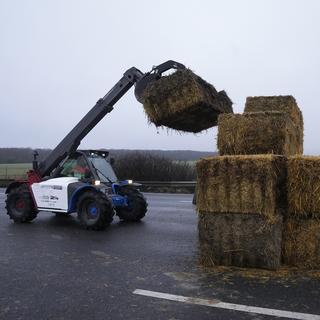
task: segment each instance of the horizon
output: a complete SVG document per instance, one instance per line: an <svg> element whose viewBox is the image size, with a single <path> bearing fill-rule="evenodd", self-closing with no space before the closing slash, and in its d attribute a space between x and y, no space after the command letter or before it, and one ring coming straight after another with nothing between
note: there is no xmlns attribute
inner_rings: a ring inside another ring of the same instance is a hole
<svg viewBox="0 0 320 320"><path fill-rule="evenodd" d="M212 151L200 150L182 149L138 149L120 148L105 148L108 150L115 150L120 151L122 150L127 151L125 150L132 151L184 151L197 152L201 152L216 153L219 151ZM54 150L51 148L41 148L23 147L0 147L0 151L2 149L21 149L40 150ZM103 148L97 148L97 150L101 149L105 149ZM85 148L89 150L93 148Z"/></svg>

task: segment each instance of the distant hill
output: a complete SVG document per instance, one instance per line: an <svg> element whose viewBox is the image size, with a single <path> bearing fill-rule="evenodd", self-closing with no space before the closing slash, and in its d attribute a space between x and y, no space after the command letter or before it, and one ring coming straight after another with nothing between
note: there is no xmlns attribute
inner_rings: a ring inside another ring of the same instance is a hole
<svg viewBox="0 0 320 320"><path fill-rule="evenodd" d="M215 152L196 151L188 150L138 150L116 149L110 149L110 155L117 158L126 154L135 153L145 153L154 155L166 158L172 160L188 161L192 161L197 160L203 157L213 156L218 154ZM34 150L30 148L0 148L0 164L17 163L31 163L33 159L33 154ZM40 161L46 157L50 153L51 149L36 149L39 154L39 159Z"/></svg>

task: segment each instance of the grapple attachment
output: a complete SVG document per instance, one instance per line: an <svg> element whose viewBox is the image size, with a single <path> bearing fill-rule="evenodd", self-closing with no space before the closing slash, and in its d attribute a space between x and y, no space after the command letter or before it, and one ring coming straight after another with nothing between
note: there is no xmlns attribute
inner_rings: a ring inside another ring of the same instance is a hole
<svg viewBox="0 0 320 320"><path fill-rule="evenodd" d="M137 100L141 103L143 103L143 98L145 90L147 87L161 78L163 73L171 69L180 70L186 69L186 68L183 64L170 60L168 61L152 68L153 69L149 72L144 74L142 78L135 84L135 96Z"/></svg>

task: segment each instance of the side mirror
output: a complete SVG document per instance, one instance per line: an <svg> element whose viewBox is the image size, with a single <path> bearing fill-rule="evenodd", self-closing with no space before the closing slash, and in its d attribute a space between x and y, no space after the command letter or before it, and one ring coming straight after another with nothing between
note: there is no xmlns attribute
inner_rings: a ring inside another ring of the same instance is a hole
<svg viewBox="0 0 320 320"><path fill-rule="evenodd" d="M39 154L36 149L33 153L33 160L32 164L33 170L37 170L38 168L38 163L37 158L39 155Z"/></svg>
<svg viewBox="0 0 320 320"><path fill-rule="evenodd" d="M115 163L115 158L111 157L110 159L110 163L112 167Z"/></svg>

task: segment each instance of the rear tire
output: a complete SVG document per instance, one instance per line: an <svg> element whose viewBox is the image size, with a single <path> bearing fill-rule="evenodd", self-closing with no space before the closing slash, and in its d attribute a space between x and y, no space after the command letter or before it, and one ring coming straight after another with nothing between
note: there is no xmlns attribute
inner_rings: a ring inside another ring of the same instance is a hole
<svg viewBox="0 0 320 320"><path fill-rule="evenodd" d="M31 221L36 218L38 212L35 207L32 197L27 185L22 185L9 191L6 201L6 205L7 213L12 220L17 223L23 223Z"/></svg>
<svg viewBox="0 0 320 320"><path fill-rule="evenodd" d="M113 219L114 213L111 203L106 196L101 193L93 191L85 191L80 197L78 203L78 207L77 212L79 221L81 226L86 229L95 230L103 230L111 223Z"/></svg>
<svg viewBox="0 0 320 320"><path fill-rule="evenodd" d="M147 211L147 203L143 195L138 191L134 189L124 188L119 193L120 195L125 196L127 197L128 205L127 207L122 207L116 208L116 210L117 214L120 219L120 220L133 222L140 221L145 215Z"/></svg>

